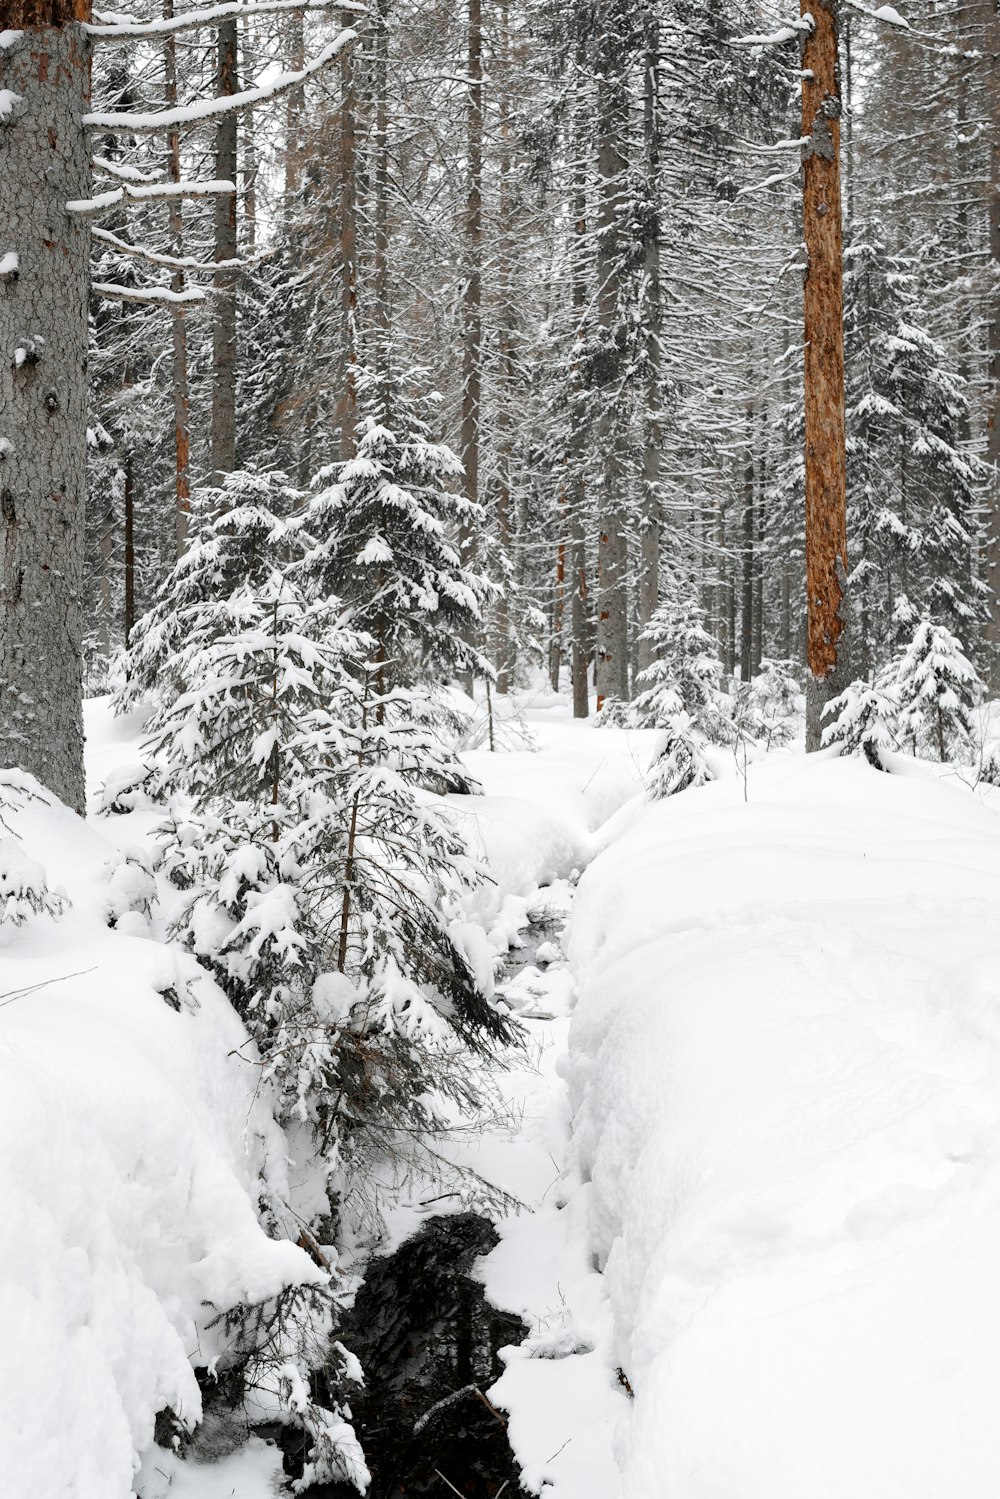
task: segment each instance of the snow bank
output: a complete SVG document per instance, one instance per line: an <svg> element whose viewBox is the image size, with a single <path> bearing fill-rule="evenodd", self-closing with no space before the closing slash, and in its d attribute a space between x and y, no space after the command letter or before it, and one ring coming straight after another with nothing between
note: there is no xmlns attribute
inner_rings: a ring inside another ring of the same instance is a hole
<svg viewBox="0 0 1000 1499"><path fill-rule="evenodd" d="M0 1370L0 1494L81 1499L123 1499L132 1494L135 1459L152 1444L154 1415L168 1405L183 1418L197 1418L201 1403L190 1360L206 1365L218 1350L221 1331L207 1327L217 1312L320 1276L306 1255L289 1241L270 1240L259 1225L255 1205L261 1193L284 1194L283 1151L268 1111L257 1099L258 1080L244 1030L221 994L190 958L128 932L143 927L121 919L117 931L105 923L122 909L121 857L101 835L47 797L3 813L14 838L70 900L64 915L28 914L22 924L0 922L0 1265L0 1320L5 1334Z"/></svg>
<svg viewBox="0 0 1000 1499"><path fill-rule="evenodd" d="M861 761L814 758L751 769L745 802L740 782L695 789L651 809L595 861L580 883L569 952L580 986L568 1067L590 1243L604 1269L621 1363L636 1397L619 1436L620 1493L630 1499L676 1494L686 1499L941 1499L992 1499L1000 1487L994 1407L1000 1390L1000 999L1000 819L970 792L933 778L878 775Z"/></svg>

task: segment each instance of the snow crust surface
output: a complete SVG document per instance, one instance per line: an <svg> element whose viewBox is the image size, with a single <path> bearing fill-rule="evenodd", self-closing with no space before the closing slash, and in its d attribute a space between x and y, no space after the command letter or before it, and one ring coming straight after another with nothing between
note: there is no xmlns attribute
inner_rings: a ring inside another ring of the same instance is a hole
<svg viewBox="0 0 1000 1499"><path fill-rule="evenodd" d="M602 1267L614 1322L615 1352L636 1397L618 1435L619 1493L625 1499L844 1499L938 1499L945 1494L982 1499L1000 1492L1000 1452L994 1415L1000 1388L1000 1280L995 1269L1000 1214L1000 819L968 790L929 774L879 775L861 761L812 757L752 768L747 782L716 783L651 807L597 858L581 881L568 947L579 990L567 1069L575 1115L574 1151L590 1246Z"/></svg>

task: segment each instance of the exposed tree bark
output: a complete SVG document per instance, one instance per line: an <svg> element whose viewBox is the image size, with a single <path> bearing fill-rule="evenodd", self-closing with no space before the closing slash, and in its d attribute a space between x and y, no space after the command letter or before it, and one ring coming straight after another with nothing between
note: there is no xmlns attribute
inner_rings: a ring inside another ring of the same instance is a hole
<svg viewBox="0 0 1000 1499"><path fill-rule="evenodd" d="M819 749L823 707L840 688L840 679L846 668L846 643L843 639L847 558L842 246L840 183L840 101L838 48L839 0L802 0L802 13L814 16L814 28L805 41L802 58L803 232L808 260L804 286L804 325L806 573L808 629L807 749Z"/></svg>
<svg viewBox="0 0 1000 1499"><path fill-rule="evenodd" d="M17 265L0 277L0 638L0 766L17 766L31 773L78 812L84 807L82 696L82 585L86 481L87 327L90 234L85 219L67 212L66 202L90 196L90 165L81 119L89 99L90 45L77 23L90 20L89 0L6 0L0 8L0 28L25 33L0 51L0 87L15 96L12 111L0 127L0 255L17 254Z"/></svg>
<svg viewBox="0 0 1000 1499"><path fill-rule="evenodd" d="M220 486L225 476L236 468L237 293L238 273L233 267L216 271L214 277L213 370L210 452L210 466L213 485ZM219 97L233 96L238 91L237 68L237 21L228 18L219 24L216 90ZM215 261L234 261L237 257L237 193L221 194L215 198ZM216 129L215 175L218 180L229 180L236 184L238 165L237 114L233 112L221 117Z"/></svg>
<svg viewBox="0 0 1000 1499"><path fill-rule="evenodd" d="M598 519L596 688L598 709L607 698L629 699L628 666L628 575L627 518L619 408L622 359L619 313L621 266L620 226L625 210L626 161L623 152L627 133L629 102L624 59L626 20L619 2L601 10L604 27L600 42L596 129L598 178L597 299L599 343L593 363L598 407L598 448L602 464Z"/></svg>
<svg viewBox="0 0 1000 1499"><path fill-rule="evenodd" d="M570 412L567 460L569 468L569 511L571 588L570 601L571 666L574 718L586 718L589 714L589 655L587 597L585 507L586 392L584 386L582 364L586 338L587 291L584 256L588 225L586 179L587 101L581 85L585 56L585 41L582 33L578 35L576 51L578 99L574 113L573 222L575 243L571 252L571 290L574 332L577 352L574 362L570 391Z"/></svg>
<svg viewBox="0 0 1000 1499"><path fill-rule="evenodd" d="M186 548L190 517L190 399L188 369L186 311L184 305L174 301L171 306L172 338L172 386L174 417L175 492L175 555L179 558ZM164 39L165 105L174 109L178 103L176 44L174 34L168 34ZM168 211L171 254L179 258L183 255L183 220L182 203L179 198L170 200ZM172 183L181 181L180 132L176 127L169 131L167 139L168 172ZM176 293L184 292L186 280L183 270L175 269L171 272L171 290ZM173 0L163 0L163 18L170 21L174 14Z"/></svg>

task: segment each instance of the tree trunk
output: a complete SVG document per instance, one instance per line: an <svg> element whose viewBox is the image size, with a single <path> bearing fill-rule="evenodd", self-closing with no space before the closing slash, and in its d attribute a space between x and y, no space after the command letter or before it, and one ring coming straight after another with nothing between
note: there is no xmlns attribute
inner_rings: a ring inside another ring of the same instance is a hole
<svg viewBox="0 0 1000 1499"><path fill-rule="evenodd" d="M464 493L471 502L479 503L480 438L482 375L482 168L483 164L482 27L481 0L468 0L467 21L467 66L468 88L466 149L468 162L467 169L465 230L465 274L462 301L462 342L463 348L460 450L464 468ZM463 562L467 565L474 561L476 536L472 526L465 524L460 539ZM462 684L471 692L471 679Z"/></svg>
<svg viewBox="0 0 1000 1499"><path fill-rule="evenodd" d="M752 675L753 615L754 593L754 545L755 523L753 455L751 446L744 467L744 498L742 552L741 559L742 573L741 629L740 652L740 674L742 682L747 683ZM750 426L752 443L752 416Z"/></svg>
<svg viewBox="0 0 1000 1499"><path fill-rule="evenodd" d="M233 267L214 272L213 366L210 466L213 486L221 486L224 476L236 469L237 273ZM215 261L234 261L237 256L237 195L235 191L215 198ZM232 19L220 22L218 33L217 96L225 97L237 93L237 21ZM215 177L236 183L238 146L237 119L234 112L222 117L216 128Z"/></svg>
<svg viewBox="0 0 1000 1499"><path fill-rule="evenodd" d="M597 90L598 243L597 264L597 301L599 344L595 359L595 395L599 404L597 430L601 471L598 524L596 689L598 710L608 698L626 701L629 696L628 672L627 583L628 557L620 411L621 351L619 345L619 298L621 274L620 224L626 209L624 144L627 136L629 99L625 79L623 32L625 21L620 3L607 7Z"/></svg>
<svg viewBox="0 0 1000 1499"><path fill-rule="evenodd" d="M86 453L89 234L86 219L67 212L66 202L90 196L90 165L81 118L89 98L90 45L76 22L90 20L89 0L7 0L0 13L0 28L25 33L0 50L0 85L12 110L0 124L0 285L0 665L0 766L17 766L33 774L73 809L84 811L82 696L82 589Z"/></svg>
<svg viewBox="0 0 1000 1499"><path fill-rule="evenodd" d="M574 242L570 253L573 324L577 351L571 375L568 453L570 500L569 506L571 590L570 600L571 664L574 718L586 718L589 714L589 687L588 676L589 652L587 604L585 506L586 416L582 352L586 346L586 317L588 301L584 259L587 231L586 153L588 136L588 112L586 95L581 89L574 111L573 228ZM585 39L581 32L577 39L576 57L578 76L582 76L585 62Z"/></svg>
<svg viewBox="0 0 1000 1499"><path fill-rule="evenodd" d="M375 347L374 351L376 372L383 377L389 374L390 364L391 313L389 272L388 153L388 55L389 39L388 16L389 0L377 0L374 19L374 48L372 85L375 111L375 143L373 182L374 194L373 217L373 260Z"/></svg>
<svg viewBox="0 0 1000 1499"><path fill-rule="evenodd" d="M644 232L644 267L646 278L646 304L644 338L646 360L643 483L637 609L636 665L641 672L653 663L653 646L642 634L657 607L659 591L660 516L660 478L662 431L662 329L660 235L660 138L659 91L660 45L657 0L647 0L645 19L643 112L646 198Z"/></svg>
<svg viewBox="0 0 1000 1499"><path fill-rule="evenodd" d="M988 506L986 550L986 580L992 589L986 635L989 647L988 682L993 692L1000 690L1000 75L1000 8L994 0L987 29L987 53L990 69L987 86L990 121L990 175L988 187L989 247L993 277L989 297L988 330L988 378L987 459L992 469Z"/></svg>
<svg viewBox="0 0 1000 1499"><path fill-rule="evenodd" d="M355 453L357 419L357 197L356 193L357 147L356 94L354 48L345 48L341 55L341 91L339 193L340 275L341 334L343 350L342 388L337 407L340 455L345 461Z"/></svg>
<svg viewBox="0 0 1000 1499"><path fill-rule="evenodd" d="M804 286L804 325L806 573L808 624L807 750L819 749L824 706L839 689L846 666L843 610L847 563L845 419L841 210L840 193L840 106L838 68L838 0L802 0L802 14L812 13L815 27L805 40L802 59L803 231L808 261Z"/></svg>
<svg viewBox="0 0 1000 1499"><path fill-rule="evenodd" d="M185 306L177 302L171 304L172 342L172 387L174 418L175 493L175 554L178 559L186 548L190 516L190 404ZM165 101L168 108L176 108L178 101L176 38L170 32L164 37ZM183 216L181 199L170 200L168 211L171 254L179 258L183 253ZM171 129L167 138L169 178L175 183L181 180L180 134L178 129ZM184 292L186 279L183 270L176 269L171 272L171 290L176 293ZM174 16L174 0L163 0L163 19L168 20Z"/></svg>
<svg viewBox="0 0 1000 1499"><path fill-rule="evenodd" d="M123 490L124 532L124 645L128 648L136 619L135 586L135 541L134 466L132 452L127 452L124 459Z"/></svg>

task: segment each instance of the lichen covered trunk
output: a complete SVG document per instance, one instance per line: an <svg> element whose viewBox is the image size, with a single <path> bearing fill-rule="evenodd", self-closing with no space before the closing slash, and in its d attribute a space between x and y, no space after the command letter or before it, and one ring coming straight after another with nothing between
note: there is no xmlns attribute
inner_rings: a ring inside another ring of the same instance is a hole
<svg viewBox="0 0 1000 1499"><path fill-rule="evenodd" d="M67 211L66 202L89 196L90 174L82 117L89 94L89 43L77 21L89 19L87 0L10 0L0 7L0 31L7 32L0 56L0 766L18 766L32 773L73 808L83 810L82 645L81 595L84 541L89 263L89 231L84 219Z"/></svg>
<svg viewBox="0 0 1000 1499"><path fill-rule="evenodd" d="M838 65L838 0L822 0L814 6L802 0L803 15L809 10L815 24L803 48L802 118L803 154L803 234L808 258L804 287L806 584L808 603L808 665L811 679L808 697L807 748L818 748L823 706L838 689L844 666L844 592L847 565L845 420L841 208L840 185L840 99Z"/></svg>

